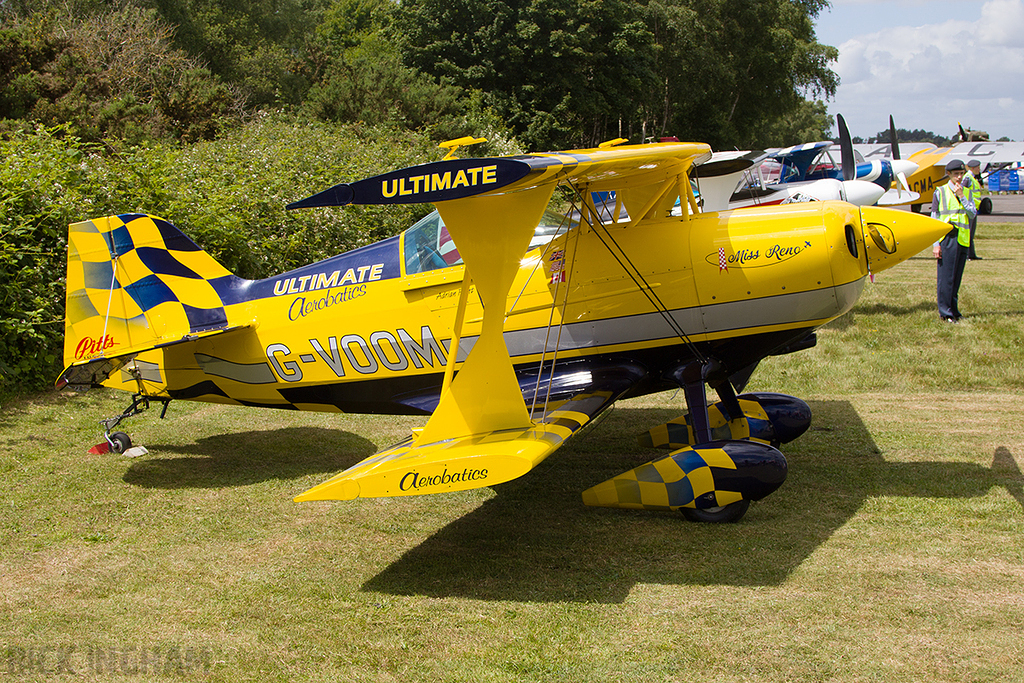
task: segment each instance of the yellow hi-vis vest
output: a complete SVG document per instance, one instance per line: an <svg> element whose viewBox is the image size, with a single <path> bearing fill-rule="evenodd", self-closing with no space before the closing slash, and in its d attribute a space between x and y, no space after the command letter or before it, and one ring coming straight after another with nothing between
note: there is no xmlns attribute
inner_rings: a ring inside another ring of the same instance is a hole
<svg viewBox="0 0 1024 683"><path fill-rule="evenodd" d="M968 214L959 198L954 194L949 185L945 184L938 189L938 210L936 218L941 221L954 225L958 230L957 241L960 246L970 247L970 235ZM964 189L969 193L968 187Z"/></svg>
<svg viewBox="0 0 1024 683"><path fill-rule="evenodd" d="M969 171L964 177L970 176L970 185L964 188L968 190L968 198L977 206L980 195L983 188L983 180Z"/></svg>

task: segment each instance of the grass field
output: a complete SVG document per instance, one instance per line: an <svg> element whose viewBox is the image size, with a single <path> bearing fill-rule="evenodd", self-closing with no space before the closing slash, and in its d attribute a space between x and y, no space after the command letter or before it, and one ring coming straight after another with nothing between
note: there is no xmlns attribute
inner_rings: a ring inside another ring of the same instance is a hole
<svg viewBox="0 0 1024 683"><path fill-rule="evenodd" d="M150 415L130 421L129 432L152 453L138 460L84 453L99 437L98 419L121 411L126 397L112 393L48 394L10 401L0 411L0 680L423 681L681 681L1024 681L1024 345L1024 226L985 225L978 244L985 260L968 264L960 303L968 319L958 326L940 324L934 304L934 262L922 255L878 276L852 313L820 331L816 348L763 363L750 388L790 393L807 399L815 414L811 431L783 449L791 463L789 480L736 525L695 525L677 515L584 508L580 491L653 457L633 436L682 412L681 397L668 393L622 402L601 423L520 479L491 489L427 497L297 505L291 497L407 434L422 419L304 414L174 402L165 421Z"/></svg>

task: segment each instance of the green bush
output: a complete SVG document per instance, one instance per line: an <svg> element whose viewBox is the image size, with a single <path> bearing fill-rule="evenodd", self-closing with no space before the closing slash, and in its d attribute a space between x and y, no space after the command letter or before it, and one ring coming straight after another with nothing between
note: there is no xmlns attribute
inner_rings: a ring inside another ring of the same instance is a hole
<svg viewBox="0 0 1024 683"><path fill-rule="evenodd" d="M218 139L182 148L164 143L133 147L109 142L104 146L80 141L62 128L12 132L0 141L0 253L0 393L47 387L61 371L67 224L112 214L147 212L169 219L234 273L247 278L262 278L397 234L428 209L422 206L333 208L286 212L284 206L338 183L440 158L441 153L426 136L408 131L299 122L279 114L264 114Z"/></svg>
<svg viewBox="0 0 1024 683"><path fill-rule="evenodd" d="M22 119L49 126L64 125L79 138L96 141L109 137L132 141L171 137L180 140L212 139L219 133L227 122L238 117L244 100L237 87L226 85L193 58L170 46L174 28L157 17L156 12L127 4L114 11L84 17L55 15L44 11L20 18L8 13L4 15L5 27L0 30L0 118L9 122Z"/></svg>

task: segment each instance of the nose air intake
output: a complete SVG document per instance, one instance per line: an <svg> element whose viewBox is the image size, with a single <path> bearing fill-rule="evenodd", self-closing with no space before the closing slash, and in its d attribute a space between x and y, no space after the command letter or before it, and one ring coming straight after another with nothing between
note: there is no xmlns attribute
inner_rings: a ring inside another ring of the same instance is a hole
<svg viewBox="0 0 1024 683"><path fill-rule="evenodd" d="M861 220L866 248L869 270L876 273L898 264L916 255L930 246L950 230L950 225L933 219L929 216L906 211L871 206L861 208Z"/></svg>

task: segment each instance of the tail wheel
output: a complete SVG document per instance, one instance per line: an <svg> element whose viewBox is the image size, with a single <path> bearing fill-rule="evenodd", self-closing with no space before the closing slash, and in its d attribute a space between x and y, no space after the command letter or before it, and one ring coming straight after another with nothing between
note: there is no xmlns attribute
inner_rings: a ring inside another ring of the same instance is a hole
<svg viewBox="0 0 1024 683"><path fill-rule="evenodd" d="M746 513L750 504L749 500L744 499L724 506L704 509L686 508L679 508L683 515L688 521L708 523L734 523L740 520Z"/></svg>
<svg viewBox="0 0 1024 683"><path fill-rule="evenodd" d="M122 454L131 448L131 441L129 436L123 432L114 432L109 435L109 440L111 443L112 450L117 453Z"/></svg>

